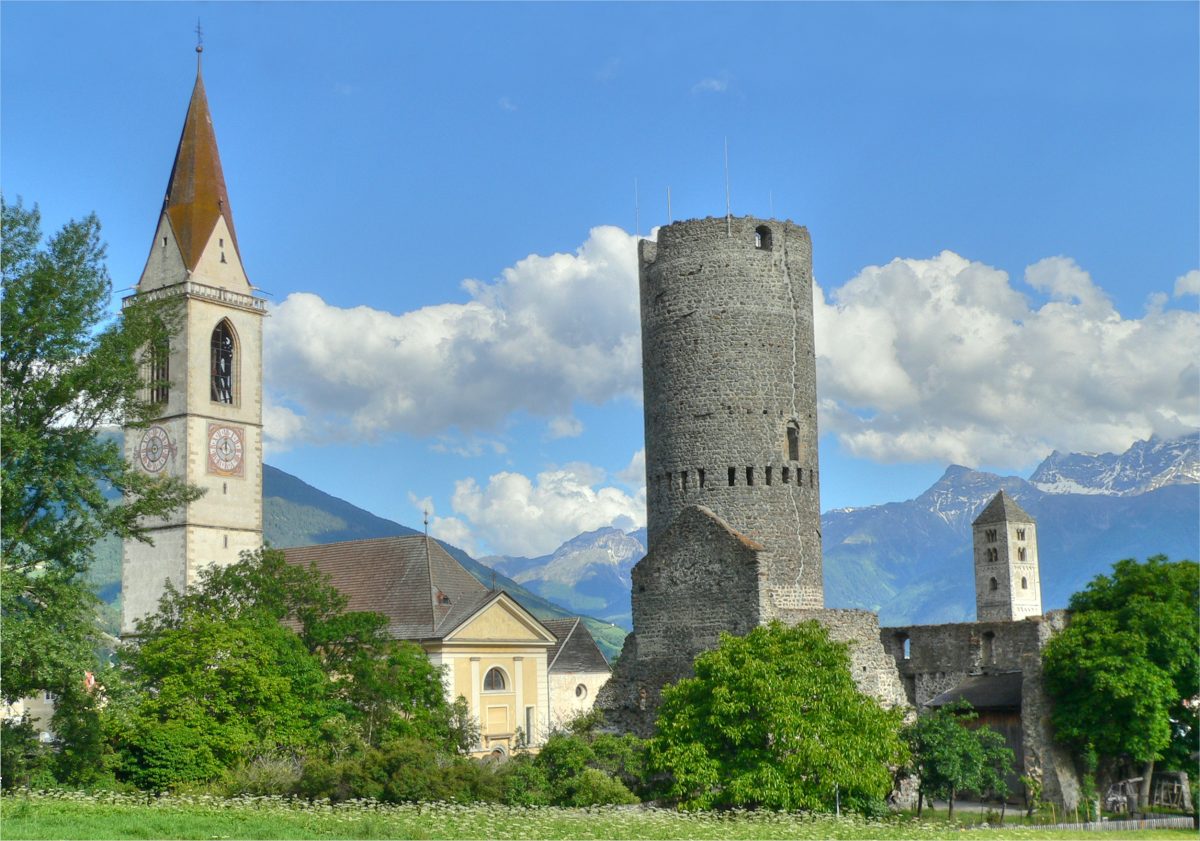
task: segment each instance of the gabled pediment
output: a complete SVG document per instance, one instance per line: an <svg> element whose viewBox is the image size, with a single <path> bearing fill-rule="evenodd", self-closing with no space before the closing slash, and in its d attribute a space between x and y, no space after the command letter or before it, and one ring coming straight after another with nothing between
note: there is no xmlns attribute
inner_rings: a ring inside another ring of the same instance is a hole
<svg viewBox="0 0 1200 841"><path fill-rule="evenodd" d="M498 592L452 631L443 636L446 642L525 642L538 644L553 645L557 640L536 618L505 593Z"/></svg>

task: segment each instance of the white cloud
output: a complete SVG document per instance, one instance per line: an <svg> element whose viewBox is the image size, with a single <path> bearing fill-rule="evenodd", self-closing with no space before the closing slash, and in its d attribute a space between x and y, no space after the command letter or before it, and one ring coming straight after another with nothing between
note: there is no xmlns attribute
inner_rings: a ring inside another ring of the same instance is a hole
<svg viewBox="0 0 1200 841"><path fill-rule="evenodd" d="M541 472L533 479L516 472L503 472L492 475L482 487L471 477L456 483L451 503L457 518L455 523L495 554L537 556L550 553L564 542L583 532L607 526L630 530L645 525L645 489L633 494L606 484L606 473L596 466L580 462L565 465Z"/></svg>
<svg viewBox="0 0 1200 841"><path fill-rule="evenodd" d="M644 495L646 475L645 460L645 451L644 447L634 453L628 465L616 474L617 479L628 486L639 491Z"/></svg>
<svg viewBox="0 0 1200 841"><path fill-rule="evenodd" d="M1025 465L1052 450L1120 450L1152 433L1173 435L1200 424L1195 357L1200 353L1200 314L1162 308L1162 299L1154 296L1141 319L1124 319L1082 268L1066 257L1050 257L1027 268L1025 281L1051 299L1036 309L1013 287L1006 273L947 251L929 260L897 259L884 266L870 266L826 298L815 286L814 300L822 430L833 431L852 454L880 461L929 460L969 464Z"/></svg>
<svg viewBox="0 0 1200 841"><path fill-rule="evenodd" d="M266 324L265 363L271 402L294 407L292 418L278 428L280 445L296 435L310 441L365 441L396 432L425 435L496 429L516 410L547 418L568 417L576 399L597 405L621 395L640 398L640 345L635 238L615 226L596 227L574 254L532 255L507 268L495 282L463 281L468 301L430 306L398 315L367 307L339 308L310 293L294 293L273 309Z"/></svg>
<svg viewBox="0 0 1200 841"><path fill-rule="evenodd" d="M551 439L573 438L581 435L584 429L584 425L581 420L573 416L558 416L551 419L547 425L547 437Z"/></svg>
<svg viewBox="0 0 1200 841"><path fill-rule="evenodd" d="M1174 295L1177 297L1182 297L1186 295L1200 295L1200 270L1194 269L1176 279L1174 289Z"/></svg>
<svg viewBox="0 0 1200 841"><path fill-rule="evenodd" d="M502 96L498 101L498 105L503 111L514 112L518 110L518 107L512 102L508 96Z"/></svg>
<svg viewBox="0 0 1200 841"><path fill-rule="evenodd" d="M700 80L692 86L691 91L693 94L714 93L722 93L728 90L729 85L727 80L723 78L715 78L711 77Z"/></svg>

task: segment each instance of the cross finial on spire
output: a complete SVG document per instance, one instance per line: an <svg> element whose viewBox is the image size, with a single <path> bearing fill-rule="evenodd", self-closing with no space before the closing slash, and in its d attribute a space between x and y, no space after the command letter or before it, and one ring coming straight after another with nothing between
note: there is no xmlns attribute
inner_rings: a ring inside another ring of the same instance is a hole
<svg viewBox="0 0 1200 841"><path fill-rule="evenodd" d="M198 18L195 30L197 37L197 44L195 48L197 55L198 71L200 66L201 56L203 49L203 34L200 19Z"/></svg>
<svg viewBox="0 0 1200 841"><path fill-rule="evenodd" d="M429 515L429 511L427 507L423 511L423 519L425 532L425 536L428 537Z"/></svg>

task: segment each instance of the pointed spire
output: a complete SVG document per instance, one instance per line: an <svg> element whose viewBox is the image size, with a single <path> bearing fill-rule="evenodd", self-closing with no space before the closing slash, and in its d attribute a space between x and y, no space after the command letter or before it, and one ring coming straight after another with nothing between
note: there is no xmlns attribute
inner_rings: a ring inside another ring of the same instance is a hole
<svg viewBox="0 0 1200 841"><path fill-rule="evenodd" d="M1033 518L1026 512L1005 491L1000 490L996 495L975 519L973 525L989 524L1008 521L1013 522L1034 523Z"/></svg>
<svg viewBox="0 0 1200 841"><path fill-rule="evenodd" d="M223 216L229 230L235 252L239 251L229 202L203 82L198 64L196 80L168 185L164 206L187 269L194 270L219 218ZM198 59L202 47L197 46Z"/></svg>

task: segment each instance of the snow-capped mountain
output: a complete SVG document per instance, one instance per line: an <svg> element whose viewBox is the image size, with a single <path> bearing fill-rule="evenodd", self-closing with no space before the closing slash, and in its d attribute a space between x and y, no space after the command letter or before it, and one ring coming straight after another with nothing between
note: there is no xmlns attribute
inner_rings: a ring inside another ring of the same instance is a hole
<svg viewBox="0 0 1200 841"><path fill-rule="evenodd" d="M1064 608L1069 596L1123 557L1144 558L1161 552L1173 558L1196 558L1200 547L1200 433L1177 439L1137 442L1125 454L1052 454L1036 469L1030 480L951 465L937 482L915 499L882 505L827 511L822 517L826 602L829 607L857 607L878 611L882 623L893 625L963 621L975 618L970 522L1001 488L1037 520L1044 609ZM628 535L616 529L603 529L573 538L551 555L536 558L483 558L484 562L545 598L629 628L630 571L646 550L645 530Z"/></svg>
<svg viewBox="0 0 1200 841"><path fill-rule="evenodd" d="M1031 483L1046 493L1100 494L1122 496L1144 493L1167 485L1200 483L1200 432L1172 440L1152 439L1137 442L1122 454L1093 454L1083 453L1065 454L1055 451L1038 467L1030 478Z"/></svg>
<svg viewBox="0 0 1200 841"><path fill-rule="evenodd" d="M550 555L533 558L494 556L481 559L483 563L509 576L528 589L559 604L626 628L631 628L630 588L632 568L646 553L646 531L642 529L629 533L611 527L581 534L563 544Z"/></svg>

